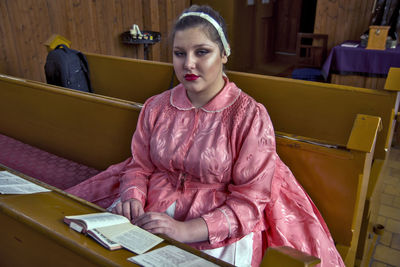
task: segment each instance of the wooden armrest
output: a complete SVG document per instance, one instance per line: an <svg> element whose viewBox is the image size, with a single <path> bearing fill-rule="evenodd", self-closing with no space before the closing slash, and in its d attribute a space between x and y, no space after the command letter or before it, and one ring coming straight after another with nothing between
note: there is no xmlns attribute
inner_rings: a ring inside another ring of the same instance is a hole
<svg viewBox="0 0 400 267"><path fill-rule="evenodd" d="M397 68L393 67L389 69L389 71L384 88L389 91L400 91L400 68Z"/></svg>
<svg viewBox="0 0 400 267"><path fill-rule="evenodd" d="M353 125L353 128L346 147L350 149L369 153L373 152L373 148L374 150L378 131L382 130L382 125L381 118L376 116L372 116L363 114L358 114Z"/></svg>

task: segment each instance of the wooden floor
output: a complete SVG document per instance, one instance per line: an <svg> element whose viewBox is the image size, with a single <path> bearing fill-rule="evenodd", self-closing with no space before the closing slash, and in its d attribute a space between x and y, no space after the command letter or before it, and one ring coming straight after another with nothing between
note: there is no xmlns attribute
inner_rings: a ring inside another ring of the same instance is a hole
<svg viewBox="0 0 400 267"><path fill-rule="evenodd" d="M275 59L271 61L267 62L264 63L251 69L246 70L245 72L260 74L264 75L291 78L291 74L295 67L295 57L291 56L276 55Z"/></svg>
<svg viewBox="0 0 400 267"><path fill-rule="evenodd" d="M381 188L381 192L379 212L378 222L386 227L383 235L379 237L375 248L372 260L370 264L371 267L385 267L400 266L400 145L396 145L391 151L389 155L389 160L384 171L383 184Z"/></svg>
<svg viewBox="0 0 400 267"><path fill-rule="evenodd" d="M291 73L294 68L294 65L290 63L278 61L274 61L265 64L254 69L247 71L247 72L260 74L272 76L285 77L289 78L291 77Z"/></svg>

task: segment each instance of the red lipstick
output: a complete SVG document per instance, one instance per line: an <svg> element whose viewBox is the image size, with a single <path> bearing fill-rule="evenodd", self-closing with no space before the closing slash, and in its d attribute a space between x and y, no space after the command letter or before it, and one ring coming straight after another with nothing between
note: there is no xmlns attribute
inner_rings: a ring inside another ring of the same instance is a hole
<svg viewBox="0 0 400 267"><path fill-rule="evenodd" d="M185 80L190 81L194 81L198 79L200 77L194 74L187 74L184 76Z"/></svg>

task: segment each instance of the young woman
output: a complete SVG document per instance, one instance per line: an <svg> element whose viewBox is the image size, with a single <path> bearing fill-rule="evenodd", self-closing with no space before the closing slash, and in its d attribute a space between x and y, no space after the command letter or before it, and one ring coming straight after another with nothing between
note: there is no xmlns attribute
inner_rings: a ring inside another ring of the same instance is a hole
<svg viewBox="0 0 400 267"><path fill-rule="evenodd" d="M325 223L312 202L276 153L273 127L265 107L243 92L224 75L223 68L230 53L224 21L217 12L207 6L192 6L181 15L175 25L173 33L173 63L175 72L180 84L174 88L147 100L141 112L132 142L132 157L124 162L113 166L96 176L67 191L107 208L116 213L124 215L137 225L155 234L161 233L238 266L259 266L266 246L288 245L321 258L323 266L344 266Z"/></svg>

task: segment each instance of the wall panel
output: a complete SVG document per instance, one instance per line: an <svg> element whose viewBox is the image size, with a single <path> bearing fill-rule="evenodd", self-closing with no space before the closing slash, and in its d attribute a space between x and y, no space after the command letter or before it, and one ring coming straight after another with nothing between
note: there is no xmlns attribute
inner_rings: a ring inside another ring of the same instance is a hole
<svg viewBox="0 0 400 267"><path fill-rule="evenodd" d="M346 40L359 40L364 31L368 30L370 18L371 17L374 0L317 0L317 6L315 23L314 32L328 34L328 51L334 46Z"/></svg>
<svg viewBox="0 0 400 267"><path fill-rule="evenodd" d="M81 51L143 59L144 55L143 46L124 45L120 42L119 35L130 28L134 24L138 24L141 29L159 31L163 34L161 42L150 47L149 59L167 62L172 62L172 50L168 34L176 17L193 2L208 2L206 1L174 0L28 0L0 0L0 72L34 80L45 81L44 68L47 51L43 44L52 34L56 33L64 36L72 41L72 47ZM363 32L368 29L370 17L374 0L318 0L314 33L327 33L329 37L328 49L345 40L352 39L358 39ZM249 16L254 15L254 6L247 6L245 1L222 1L222 6L228 25L232 40L245 34L254 35L254 25L248 24ZM251 54L250 43L236 48L232 42L233 55L230 59L230 64L236 62L246 71L249 67ZM241 13L240 23L235 26L229 23L234 20L227 15L234 12L225 12L234 8L233 2ZM209 1L215 4L220 3L215 1Z"/></svg>
<svg viewBox="0 0 400 267"><path fill-rule="evenodd" d="M276 18L275 49L276 52L296 53L297 32L299 32L301 15L302 0L282 0L276 2L276 7L275 14Z"/></svg>
<svg viewBox="0 0 400 267"><path fill-rule="evenodd" d="M52 0L0 0L0 71L6 74L34 80L45 81L44 66L47 53L44 43L52 34L59 34L72 41L72 48L87 52L144 59L143 45L137 46L122 44L119 34L130 29L133 24L138 24L141 30L161 31L161 42L150 47L149 59L160 61L171 62L171 45L168 38L168 34L175 18L186 8L190 5L190 0Z"/></svg>

